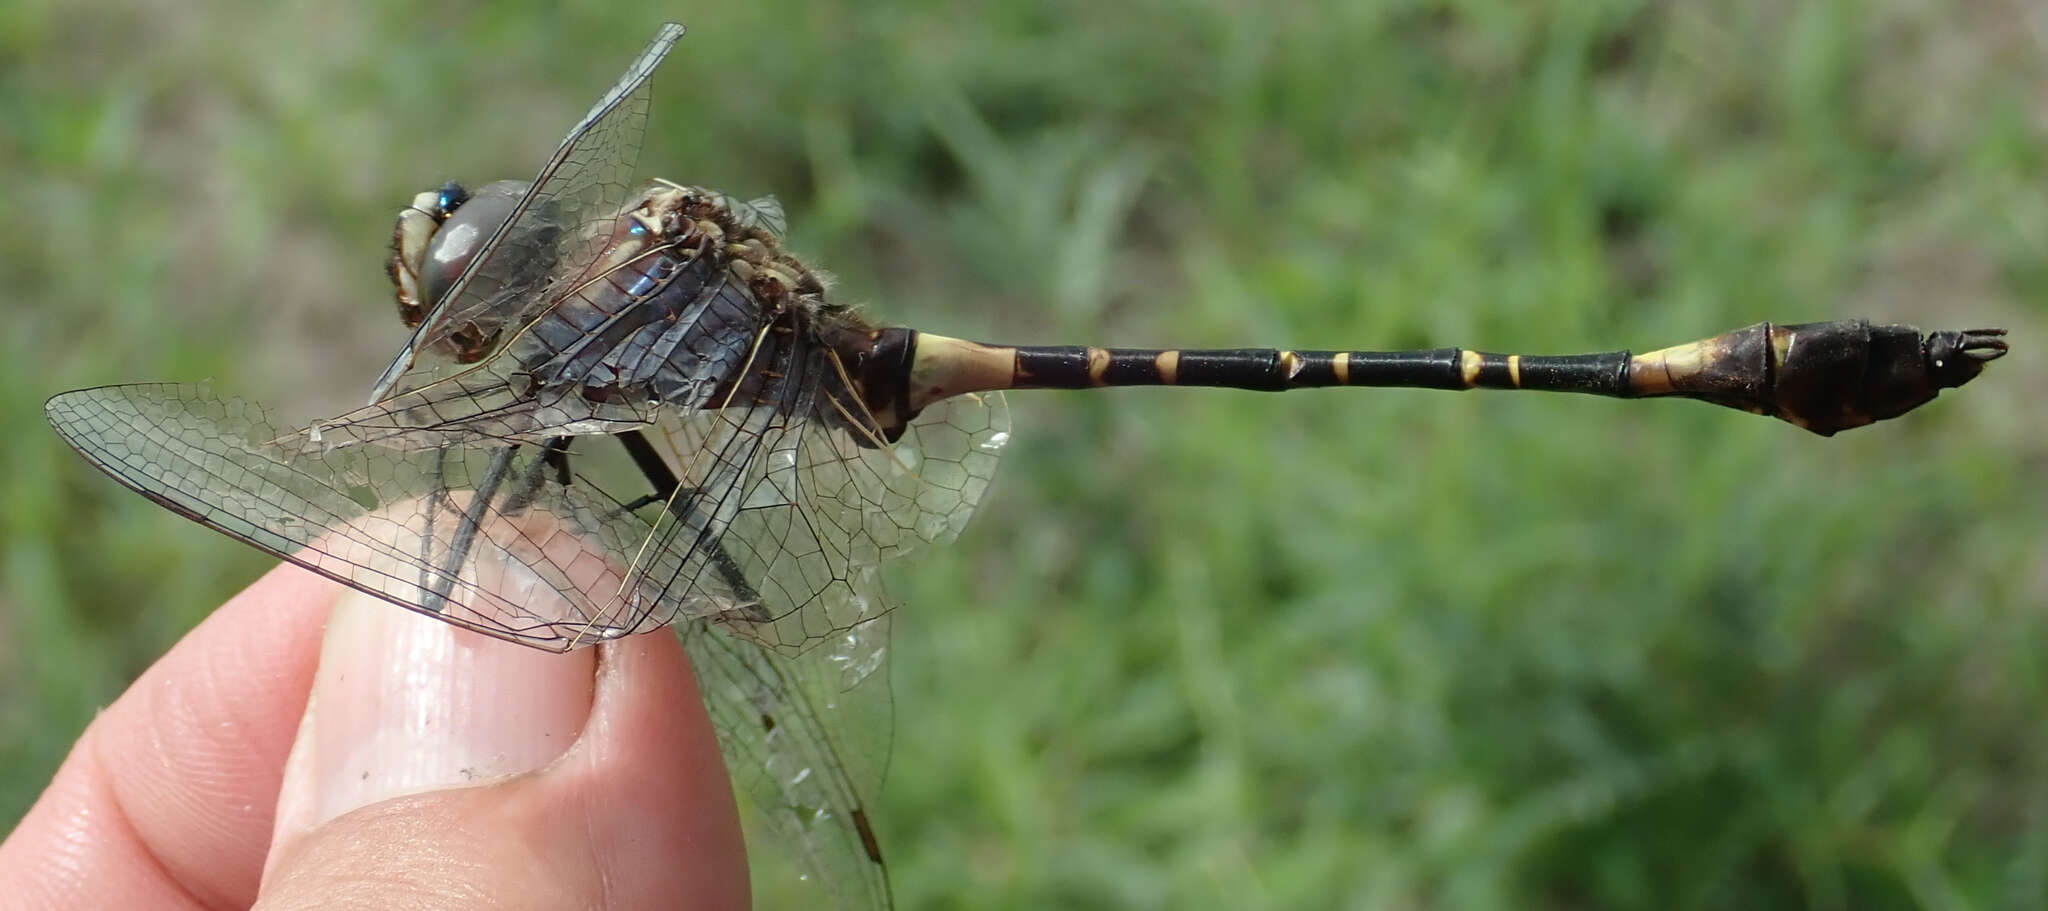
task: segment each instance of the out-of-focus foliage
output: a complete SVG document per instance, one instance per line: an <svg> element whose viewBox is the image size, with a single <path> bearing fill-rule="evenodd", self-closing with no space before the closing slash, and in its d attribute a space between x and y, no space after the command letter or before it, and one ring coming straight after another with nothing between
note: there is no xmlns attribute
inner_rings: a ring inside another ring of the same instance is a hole
<svg viewBox="0 0 2048 911"><path fill-rule="evenodd" d="M1698 404L1344 389L1282 396L1195 390L1016 394L1017 434L989 504L959 544L891 575L899 598L895 775L873 812L907 907L2014 907L2048 897L2048 464L2041 400L2048 389L2048 12L2027 1L1875 3L921 3L878 9L773 2L656 8L584 3L433 12L416 3L173 5L17 3L0 12L0 390L0 804L18 816L98 706L266 561L118 489L65 450L39 417L47 393L107 381L205 378L305 419L354 403L403 335L379 274L391 213L422 186L527 175L663 18L693 29L661 75L643 172L786 201L795 244L886 321L1004 342L1382 347L1452 344L1537 352L1659 346L1757 321L1867 316L1934 327L2011 326L2015 355L1911 418L1831 439ZM795 907L785 871L762 859L762 905Z"/></svg>

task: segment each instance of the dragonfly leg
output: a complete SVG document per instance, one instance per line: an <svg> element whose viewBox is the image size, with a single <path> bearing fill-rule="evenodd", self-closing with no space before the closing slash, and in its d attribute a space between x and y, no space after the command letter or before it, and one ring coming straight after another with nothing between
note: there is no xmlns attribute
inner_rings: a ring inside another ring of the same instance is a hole
<svg viewBox="0 0 2048 911"><path fill-rule="evenodd" d="M540 457L535 459L525 470L516 489L507 497L500 511L509 516L522 514L533 504L546 480L548 471L553 468L558 485L565 487L569 484L568 455L569 438L565 436L550 437L543 442Z"/></svg>
<svg viewBox="0 0 2048 911"><path fill-rule="evenodd" d="M669 496L663 493L649 493L636 498L621 505L619 511L628 513L636 511L646 506L664 503L668 502ZM693 488L691 495L695 493Z"/></svg>
<svg viewBox="0 0 2048 911"><path fill-rule="evenodd" d="M515 444L506 446L495 454L475 487L471 501L462 513L448 550L448 558L439 572L424 580L426 595L422 600L422 607L437 612L443 610L479 530L484 512L508 473L513 456L519 447ZM425 536L429 542L432 538L432 530L430 525ZM446 488L444 483L441 488L445 494ZM423 560L423 566L431 564Z"/></svg>
<svg viewBox="0 0 2048 911"><path fill-rule="evenodd" d="M627 512L658 503L664 504L668 512L688 528L699 489L685 487L641 431L634 430L615 434L654 491L621 506ZM758 612L761 599L721 539L713 539L708 542L707 561L739 603L750 608L748 619L767 619L751 615Z"/></svg>

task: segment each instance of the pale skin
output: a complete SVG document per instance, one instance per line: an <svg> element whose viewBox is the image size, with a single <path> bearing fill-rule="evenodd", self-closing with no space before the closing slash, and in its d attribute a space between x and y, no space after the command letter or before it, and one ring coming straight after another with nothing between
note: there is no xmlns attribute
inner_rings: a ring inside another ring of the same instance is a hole
<svg viewBox="0 0 2048 911"><path fill-rule="evenodd" d="M354 593L293 566L266 574L199 625L92 722L35 806L0 846L0 908L74 909L521 908L745 908L749 900L745 860L731 788L681 644L666 630L557 656L487 639Z"/></svg>

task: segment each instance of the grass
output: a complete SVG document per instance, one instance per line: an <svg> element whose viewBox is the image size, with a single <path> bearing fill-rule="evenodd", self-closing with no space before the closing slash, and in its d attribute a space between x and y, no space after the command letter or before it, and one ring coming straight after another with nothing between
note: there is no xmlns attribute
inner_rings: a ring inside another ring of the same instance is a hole
<svg viewBox="0 0 2048 911"><path fill-rule="evenodd" d="M1002 342L1336 347L1458 345L1541 352L1660 346L1752 322L1866 316L1933 327L2010 326L2018 350L1975 384L1902 421L1829 440L1704 406L1507 395L1339 391L1278 396L1186 390L1016 394L1017 433L989 502L960 542L898 572L895 772L874 814L906 907L2010 907L2048 897L2048 442L2033 397L2048 386L2036 352L2048 326L2048 131L2041 13L2018 1L1960 7L1878 0L1791 5L1571 4L924 4L857 12L774 3L663 10L530 4L475 17L383 2L349 11L228 4L194 12L31 3L0 12L0 165L10 177L0 254L8 330L0 346L0 813L22 813L92 712L266 561L121 491L64 449L39 418L49 392L107 381L208 378L307 418L351 404L402 336L379 273L391 213L421 186L527 174L662 17L693 28L660 77L643 172L785 201L794 243L887 321ZM762 905L796 906L790 882L764 871Z"/></svg>

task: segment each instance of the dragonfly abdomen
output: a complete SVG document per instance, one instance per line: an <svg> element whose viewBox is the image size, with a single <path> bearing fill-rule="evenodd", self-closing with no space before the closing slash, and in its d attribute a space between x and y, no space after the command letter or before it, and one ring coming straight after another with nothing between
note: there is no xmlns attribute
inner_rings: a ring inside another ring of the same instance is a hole
<svg viewBox="0 0 2048 911"><path fill-rule="evenodd" d="M1629 353L1622 351L1583 355L1541 356L1499 354L1456 348L1397 351L1334 351L1261 348L1219 349L1139 349L1068 346L990 346L919 332L911 400L918 405L963 392L994 388L1080 389L1119 386L1168 385L1272 391L1335 386L1407 387L1452 390L1482 388L1577 392L1611 396L1628 395Z"/></svg>
<svg viewBox="0 0 2048 911"><path fill-rule="evenodd" d="M1401 351L1333 351L1270 349L1145 349L1046 347L1017 349L1013 388L1089 388L1102 386L1171 385L1271 391L1346 385L1456 390L1478 388L1562 391L1609 395L1625 394L1628 352L1563 356L1532 356L1497 354L1454 348Z"/></svg>
<svg viewBox="0 0 2048 911"><path fill-rule="evenodd" d="M1144 385L1205 386L1265 391L1334 386L1525 390L1580 393L1622 398L1668 396L1692 398L1779 418L1822 435L1894 417L1934 398L1940 389L1963 385L2007 349L2002 330L1921 332L1910 326L1880 326L1859 319L1791 325L1761 323L1714 337L1637 356L1626 350L1574 355L1514 355L1447 347L1401 351L1310 351L1263 348L1211 349L1134 349L1070 346L997 346L914 332L902 398L906 415L947 397L984 390L1036 388L1078 389ZM896 329L877 332L875 350L903 343Z"/></svg>

